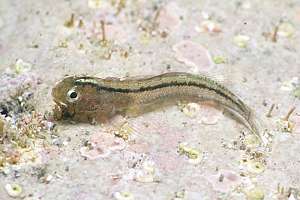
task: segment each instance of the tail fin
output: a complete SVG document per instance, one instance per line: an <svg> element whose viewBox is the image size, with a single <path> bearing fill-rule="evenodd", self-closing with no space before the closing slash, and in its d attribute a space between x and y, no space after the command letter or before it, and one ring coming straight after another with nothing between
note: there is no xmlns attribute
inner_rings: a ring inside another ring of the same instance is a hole
<svg viewBox="0 0 300 200"><path fill-rule="evenodd" d="M249 113L247 121L249 125L249 128L254 135L259 139L263 146L266 146L268 142L266 138L264 136L265 129L263 127L262 122L253 111L249 112Z"/></svg>

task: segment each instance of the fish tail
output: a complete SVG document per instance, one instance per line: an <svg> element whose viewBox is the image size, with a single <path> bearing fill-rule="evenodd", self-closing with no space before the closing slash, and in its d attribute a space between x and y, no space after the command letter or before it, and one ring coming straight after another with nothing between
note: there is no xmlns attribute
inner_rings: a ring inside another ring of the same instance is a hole
<svg viewBox="0 0 300 200"><path fill-rule="evenodd" d="M259 140L262 144L265 147L268 142L264 136L263 135L265 131L262 125L262 122L253 111L249 111L248 118L247 120L249 125L250 130Z"/></svg>

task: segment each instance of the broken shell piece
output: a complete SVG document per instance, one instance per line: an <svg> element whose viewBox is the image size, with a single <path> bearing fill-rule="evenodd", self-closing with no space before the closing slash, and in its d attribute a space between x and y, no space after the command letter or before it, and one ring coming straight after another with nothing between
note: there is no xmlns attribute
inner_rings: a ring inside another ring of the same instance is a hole
<svg viewBox="0 0 300 200"><path fill-rule="evenodd" d="M282 22L284 23L281 23L278 27L277 35L283 37L289 38L293 36L295 32L295 28L294 27L291 23L286 22Z"/></svg>
<svg viewBox="0 0 300 200"><path fill-rule="evenodd" d="M253 188L248 191L246 191L246 194L247 200L263 200L264 198L264 192L261 188L257 187L255 187Z"/></svg>
<svg viewBox="0 0 300 200"><path fill-rule="evenodd" d="M196 103L188 103L190 104L182 105L184 104L179 104L179 108L180 107L182 112L189 117L194 118L196 118L198 115L200 118L199 122L205 125L213 125L217 123L221 117L222 116L223 116L221 111L216 109L211 106L207 105L200 105Z"/></svg>
<svg viewBox="0 0 300 200"><path fill-rule="evenodd" d="M299 86L292 91L292 95L297 98L300 99L300 86Z"/></svg>
<svg viewBox="0 0 300 200"><path fill-rule="evenodd" d="M182 112L189 117L193 118L199 113L200 109L200 108L199 104L195 103L188 103L188 104L183 106Z"/></svg>
<svg viewBox="0 0 300 200"><path fill-rule="evenodd" d="M15 64L15 71L18 75L19 74L30 71L32 67L33 66L29 63L25 62L21 59L17 59L16 63Z"/></svg>
<svg viewBox="0 0 300 200"><path fill-rule="evenodd" d="M101 0L88 0L88 7L90 8L97 9L95 8L100 8L102 3L104 2L101 3Z"/></svg>
<svg viewBox="0 0 300 200"><path fill-rule="evenodd" d="M180 143L179 146L178 153L181 155L185 155L189 158L189 162L193 164L197 164L201 162L203 158L203 153L193 148L187 146L187 143Z"/></svg>
<svg viewBox="0 0 300 200"><path fill-rule="evenodd" d="M290 91L294 90L297 86L298 85L300 84L299 77L293 77L291 80L283 82L282 86L280 88L281 90L286 91Z"/></svg>
<svg viewBox="0 0 300 200"><path fill-rule="evenodd" d="M213 59L214 63L217 64L223 64L227 62L227 59L223 56L214 56Z"/></svg>
<svg viewBox="0 0 300 200"><path fill-rule="evenodd" d="M132 193L123 191L124 192L115 192L113 195L113 197L117 200L134 200L134 197Z"/></svg>
<svg viewBox="0 0 300 200"><path fill-rule="evenodd" d="M257 147L261 144L260 143L258 139L257 136L250 134L252 135L246 135L245 138L244 143L247 147L254 148L252 147Z"/></svg>
<svg viewBox="0 0 300 200"><path fill-rule="evenodd" d="M5 188L7 192L10 197L19 197L21 195L22 191L23 191L21 186L15 183L11 184L7 184L6 183Z"/></svg>
<svg viewBox="0 0 300 200"><path fill-rule="evenodd" d="M154 162L150 161L145 161L143 164L142 169L137 170L135 177L135 180L138 182L147 183L154 182L158 180L158 171L155 167Z"/></svg>
<svg viewBox="0 0 300 200"><path fill-rule="evenodd" d="M195 27L195 29L196 31L201 33L204 32L218 33L221 32L220 24L217 23L217 22L210 20L206 20L202 22L200 27Z"/></svg>
<svg viewBox="0 0 300 200"><path fill-rule="evenodd" d="M240 35L236 35L233 40L235 45L241 48L245 48L247 47L250 40L250 37L246 35L242 35L238 34Z"/></svg>
<svg viewBox="0 0 300 200"><path fill-rule="evenodd" d="M184 190L178 192L177 193L176 191L175 196L173 200L184 200L186 197L186 193L188 193Z"/></svg>
<svg viewBox="0 0 300 200"><path fill-rule="evenodd" d="M128 124L130 123L125 123L119 128L120 129L116 131L115 130L114 135L121 138L126 141L129 140L130 135L134 132L133 128Z"/></svg>
<svg viewBox="0 0 300 200"><path fill-rule="evenodd" d="M277 124L278 130L283 132L287 132L291 133L292 132L294 127L294 123L291 122L291 121L283 119L279 119L278 121L277 119Z"/></svg>
<svg viewBox="0 0 300 200"><path fill-rule="evenodd" d="M264 163L263 165L261 162L260 162L252 160L248 160L247 163L247 170L251 173L253 173L257 174L262 173L265 169Z"/></svg>

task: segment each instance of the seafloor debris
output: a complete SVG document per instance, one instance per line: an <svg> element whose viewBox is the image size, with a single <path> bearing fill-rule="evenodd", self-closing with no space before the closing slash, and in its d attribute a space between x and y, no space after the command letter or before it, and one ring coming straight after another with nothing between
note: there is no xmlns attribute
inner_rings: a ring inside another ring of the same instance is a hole
<svg viewBox="0 0 300 200"><path fill-rule="evenodd" d="M293 36L295 32L295 28L291 23L287 22L281 22L283 23L279 24L277 34L279 36L289 38Z"/></svg>
<svg viewBox="0 0 300 200"><path fill-rule="evenodd" d="M91 137L90 141L86 142L84 147L81 147L80 152L82 156L92 160L109 156L112 152L124 149L126 145L126 144L123 139L118 138L114 137L114 135L105 132L103 133L97 133L91 136Z"/></svg>
<svg viewBox="0 0 300 200"><path fill-rule="evenodd" d="M247 200L263 200L265 195L264 196L264 192L262 188L258 187L253 187L255 188L252 188L246 191L245 192Z"/></svg>
<svg viewBox="0 0 300 200"><path fill-rule="evenodd" d="M119 130L113 131L114 135L121 138L126 141L128 141L130 139L130 135L134 132L133 128L128 124L130 123L125 122L127 123L125 123L121 126L119 126L121 127L117 129Z"/></svg>
<svg viewBox="0 0 300 200"><path fill-rule="evenodd" d="M227 62L227 61L226 57L222 56L213 56L213 58L212 58L215 64L223 64Z"/></svg>
<svg viewBox="0 0 300 200"><path fill-rule="evenodd" d="M184 190L180 190L182 191L175 192L174 198L171 200L182 200L186 199L186 193L188 193Z"/></svg>
<svg viewBox="0 0 300 200"><path fill-rule="evenodd" d="M139 21L139 26L140 28L143 32L144 39L146 38L150 39L150 37L154 36L159 35L163 38L167 37L170 34L176 30L180 25L181 21L181 17L179 13L183 14L183 13L182 9L178 7L178 6L175 2L171 2L164 5L155 5L155 8L153 12L149 14L145 14L143 21Z"/></svg>
<svg viewBox="0 0 300 200"><path fill-rule="evenodd" d="M221 28L220 24L215 21L211 20L204 20L201 24L200 26L196 26L195 29L198 32L203 33L201 32L217 33L221 32Z"/></svg>
<svg viewBox="0 0 300 200"><path fill-rule="evenodd" d="M281 87L280 88L281 90L286 91L292 91L297 87L298 87L300 83L299 78L300 77L293 77L293 78L287 81L283 82Z"/></svg>
<svg viewBox="0 0 300 200"><path fill-rule="evenodd" d="M241 184L241 178L235 172L227 170L219 170L217 174L211 175L207 177L207 179L212 185L214 190L226 193L232 190L236 187Z"/></svg>
<svg viewBox="0 0 300 200"><path fill-rule="evenodd" d="M201 162L203 158L203 153L200 151L194 148L190 147L189 147L187 143L180 143L178 147L178 152L180 155L184 155L188 157L190 163L195 164L197 164Z"/></svg>
<svg viewBox="0 0 300 200"><path fill-rule="evenodd" d="M272 118L272 112L275 106L275 104L272 104L267 114L266 113L266 117L270 118L271 116Z"/></svg>
<svg viewBox="0 0 300 200"><path fill-rule="evenodd" d="M15 197L20 197L20 194L21 196L23 190L21 186L19 184L13 183L11 184L7 184L6 183L5 188L9 196L12 197L17 198Z"/></svg>
<svg viewBox="0 0 300 200"><path fill-rule="evenodd" d="M102 0L88 0L88 7L93 8L93 9L100 8L103 3L103 2L100 1Z"/></svg>
<svg viewBox="0 0 300 200"><path fill-rule="evenodd" d="M263 172L265 169L265 165L262 163L258 161L252 160L247 160L246 163L248 172L255 174L259 174Z"/></svg>
<svg viewBox="0 0 300 200"><path fill-rule="evenodd" d="M283 200L299 200L300 198L300 190L296 188L291 187L287 187L283 186L280 184L278 184L277 187L277 191L273 194L272 198L274 199Z"/></svg>
<svg viewBox="0 0 300 200"><path fill-rule="evenodd" d="M72 13L70 19L66 20L64 24L64 26L68 28L72 28L74 26L75 18L74 20L75 16L74 13Z"/></svg>
<svg viewBox="0 0 300 200"><path fill-rule="evenodd" d="M300 99L300 85L298 86L292 91L292 95L297 98Z"/></svg>
<svg viewBox="0 0 300 200"><path fill-rule="evenodd" d="M286 116L278 120L277 119L277 124L278 130L283 132L287 132L291 133L293 131L295 124L290 119L291 114L295 111L296 107L294 107L290 109Z"/></svg>
<svg viewBox="0 0 300 200"><path fill-rule="evenodd" d="M16 63L15 64L15 71L17 74L26 73L24 72L29 72L31 70L32 66L30 63L26 62L21 59L17 59Z"/></svg>
<svg viewBox="0 0 300 200"><path fill-rule="evenodd" d="M145 183L154 182L158 182L159 180L159 174L158 170L155 166L155 164L154 162L149 160L145 160L140 168L135 170L135 174L134 179L135 181Z"/></svg>
<svg viewBox="0 0 300 200"><path fill-rule="evenodd" d="M212 125L216 124L223 115L221 111L213 107L212 105L206 104L189 103L187 104L178 104L179 107L184 114L191 118L195 118L199 117L199 122L205 125Z"/></svg>
<svg viewBox="0 0 300 200"><path fill-rule="evenodd" d="M121 192L115 192L113 195L113 197L117 200L133 200L135 199L132 193L127 191L123 191Z"/></svg>
<svg viewBox="0 0 300 200"><path fill-rule="evenodd" d="M9 68L1 75L0 92L1 93L0 100L0 168L3 169L9 165L14 165L27 159L32 160L35 158L29 152L33 153L32 149L36 144L36 140L43 139L50 137L49 133L54 131L54 123L47 120L43 114L35 112L35 106L33 97L35 88L40 82L34 75L29 72L31 68L31 64L25 62L19 58L13 68ZM27 151L23 150L27 148Z"/></svg>
<svg viewBox="0 0 300 200"><path fill-rule="evenodd" d="M23 114L17 119L15 121L8 117L4 118L3 116L0 120L2 120L4 124L4 126L2 136L2 143L12 143L18 147L26 148L30 146L31 145L33 141L32 140L39 138L46 138L47 131L52 131L54 127L53 123L46 120L42 114L34 112L30 113L32 114Z"/></svg>
<svg viewBox="0 0 300 200"><path fill-rule="evenodd" d="M239 34L235 36L233 40L234 44L239 47L241 48L245 48L247 47L250 40L250 37L246 35Z"/></svg>
<svg viewBox="0 0 300 200"><path fill-rule="evenodd" d="M1 96L0 97L0 111L1 115L8 116L12 117L24 112L28 112L32 111L34 106L32 101L33 97L33 91L39 82L34 76L27 73L21 74L19 75L11 73L3 73L0 78L1 78L0 89ZM20 71L19 72L23 71L22 66Z"/></svg>

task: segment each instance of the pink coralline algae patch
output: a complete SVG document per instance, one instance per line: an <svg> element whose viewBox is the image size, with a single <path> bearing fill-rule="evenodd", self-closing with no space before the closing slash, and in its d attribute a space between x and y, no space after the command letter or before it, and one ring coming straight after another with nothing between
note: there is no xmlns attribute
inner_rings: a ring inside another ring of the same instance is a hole
<svg viewBox="0 0 300 200"><path fill-rule="evenodd" d="M172 2L168 4L160 10L158 15L157 22L160 30L163 31L169 31L171 32L178 28L180 24L180 17L179 13L182 13L181 9L180 9L176 3Z"/></svg>
<svg viewBox="0 0 300 200"><path fill-rule="evenodd" d="M182 41L178 43L173 46L173 50L175 51L175 56L178 61L182 62L187 65L193 67L193 72L206 72L211 70L213 66L211 57L207 49L201 45L190 41L185 40L187 41Z"/></svg>
<svg viewBox="0 0 300 200"><path fill-rule="evenodd" d="M97 133L93 135L92 135L90 139L90 145L80 148L80 152L82 156L92 160L109 156L112 152L120 150L122 150L125 148L126 144L123 140L112 135L107 133Z"/></svg>
<svg viewBox="0 0 300 200"><path fill-rule="evenodd" d="M226 170L222 170L217 173L218 174L208 176L207 179L212 185L214 190L217 191L226 193L231 191L232 190L240 184L241 184L241 178L234 172Z"/></svg>

